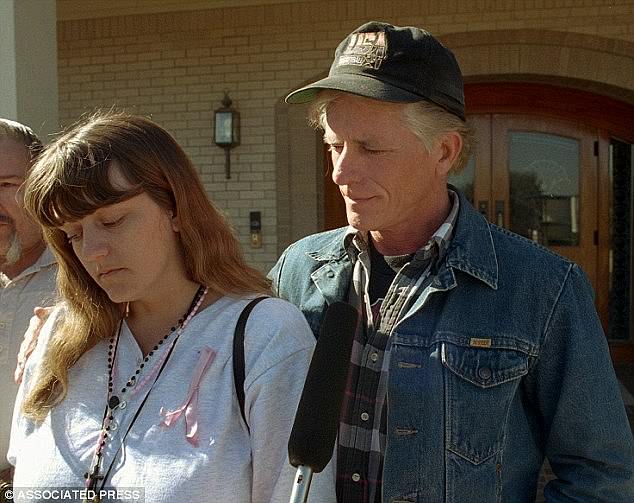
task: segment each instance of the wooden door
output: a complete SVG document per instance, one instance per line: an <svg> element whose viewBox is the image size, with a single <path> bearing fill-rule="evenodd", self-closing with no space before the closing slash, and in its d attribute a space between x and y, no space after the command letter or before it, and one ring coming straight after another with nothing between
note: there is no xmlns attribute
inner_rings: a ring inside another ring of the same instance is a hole
<svg viewBox="0 0 634 503"><path fill-rule="evenodd" d="M329 230L341 227L347 225L347 220L346 216L345 203L337 185L333 182L332 177L333 165L332 160L328 146L324 145L324 159L325 169L322 173L324 186L324 230Z"/></svg>
<svg viewBox="0 0 634 503"><path fill-rule="evenodd" d="M468 117L468 123L476 132L476 143L466 167L459 173L450 175L449 182L461 191L478 211L490 219L492 214L491 205L492 201L491 194L492 181L491 160L491 116L483 114Z"/></svg>

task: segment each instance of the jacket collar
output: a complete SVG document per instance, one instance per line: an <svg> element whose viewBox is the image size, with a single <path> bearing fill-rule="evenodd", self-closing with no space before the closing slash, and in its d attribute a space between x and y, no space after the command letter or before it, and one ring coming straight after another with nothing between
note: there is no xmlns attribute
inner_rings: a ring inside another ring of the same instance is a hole
<svg viewBox="0 0 634 503"><path fill-rule="evenodd" d="M352 228L348 226L349 227L343 227L332 232L332 238L321 248L315 251L307 252L306 255L318 262L328 262L339 261L347 257L347 254L344 240L346 236Z"/></svg>
<svg viewBox="0 0 634 503"><path fill-rule="evenodd" d="M447 251L446 262L447 267L459 270L485 283L493 289L497 289L498 281L498 262L490 225L484 216L477 212L460 192L460 209L453 237Z"/></svg>
<svg viewBox="0 0 634 503"><path fill-rule="evenodd" d="M347 301L349 287L352 274L352 262L349 257L344 246L344 237L348 228L344 227L333 232L333 237L328 241L326 245L316 251L306 253L306 255L321 264L311 274L311 279L315 286L321 293L328 305L340 301Z"/></svg>
<svg viewBox="0 0 634 503"><path fill-rule="evenodd" d="M483 216L476 211L463 195L455 188L451 187L460 196L460 207L455 229L445 257L446 268L442 267L439 271L434 286L442 289L447 289L455 286L455 278L452 269L457 269L483 282L493 289L497 289L498 281L498 263L489 222ZM345 227L332 232L332 238L321 248L306 255L318 262L328 263L329 267L319 269L312 274L315 281L315 274L324 280L336 277L350 267L351 263L347 253L344 240L350 232L350 227Z"/></svg>

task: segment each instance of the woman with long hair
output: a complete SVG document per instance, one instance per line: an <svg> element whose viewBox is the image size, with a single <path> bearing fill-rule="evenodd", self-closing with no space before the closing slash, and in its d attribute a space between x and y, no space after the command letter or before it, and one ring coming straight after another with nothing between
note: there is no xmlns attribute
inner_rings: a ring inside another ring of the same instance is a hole
<svg viewBox="0 0 634 503"><path fill-rule="evenodd" d="M35 352L28 361L16 408L8 458L15 466L14 487L84 487L87 499L105 489L138 491L119 495L120 499L142 495L147 502L257 502L288 501L294 473L287 461L286 444L315 340L301 312L285 301L267 297L249 314L244 337L244 403L242 411L234 383L233 344L237 319L253 297L269 295L269 283L261 273L246 264L230 227L209 201L193 165L173 138L163 129L146 118L120 113L106 113L83 120L45 149L25 183L25 206L44 228L45 238L59 262L58 289L62 300L44 326ZM332 471L316 477L312 501L332 501Z"/></svg>

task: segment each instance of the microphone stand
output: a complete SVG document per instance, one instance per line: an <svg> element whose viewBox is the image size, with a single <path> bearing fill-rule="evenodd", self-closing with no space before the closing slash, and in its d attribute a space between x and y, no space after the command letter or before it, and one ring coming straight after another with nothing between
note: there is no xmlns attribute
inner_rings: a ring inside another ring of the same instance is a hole
<svg viewBox="0 0 634 503"><path fill-rule="evenodd" d="M298 466L289 503L306 503L313 475L313 469L308 466L302 465Z"/></svg>

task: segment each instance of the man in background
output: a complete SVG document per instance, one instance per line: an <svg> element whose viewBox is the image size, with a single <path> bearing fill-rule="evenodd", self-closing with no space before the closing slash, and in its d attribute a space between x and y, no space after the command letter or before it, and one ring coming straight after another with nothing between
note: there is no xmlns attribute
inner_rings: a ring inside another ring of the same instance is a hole
<svg viewBox="0 0 634 503"><path fill-rule="evenodd" d="M27 173L42 147L41 142L30 128L13 121L0 118L0 401L0 485L12 481L10 466L6 459L12 418L13 404L17 391L17 385L14 381L15 362L23 337L36 306L52 305L55 295L55 278L57 269L54 258L44 243L40 227L25 212L20 189Z"/></svg>

